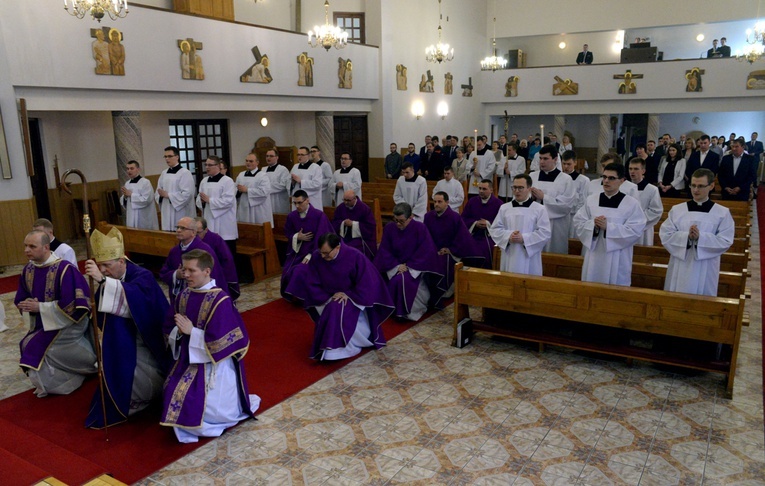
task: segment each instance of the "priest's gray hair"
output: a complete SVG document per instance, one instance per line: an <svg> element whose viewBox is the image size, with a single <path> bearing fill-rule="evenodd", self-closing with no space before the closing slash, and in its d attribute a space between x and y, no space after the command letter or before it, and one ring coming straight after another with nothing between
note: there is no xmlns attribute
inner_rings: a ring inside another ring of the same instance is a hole
<svg viewBox="0 0 765 486"><path fill-rule="evenodd" d="M408 219L412 216L412 208L407 202L403 202L395 205L392 212L394 216L403 216Z"/></svg>

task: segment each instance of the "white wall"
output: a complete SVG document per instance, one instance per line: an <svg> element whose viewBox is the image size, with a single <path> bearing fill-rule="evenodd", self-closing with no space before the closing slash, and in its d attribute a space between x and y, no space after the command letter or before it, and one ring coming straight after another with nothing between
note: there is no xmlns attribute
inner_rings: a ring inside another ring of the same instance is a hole
<svg viewBox="0 0 765 486"><path fill-rule="evenodd" d="M664 0L585 0L563 3L558 0L497 0L497 37L508 37L534 35L557 34L568 32L595 32L604 30L641 28L645 27L703 23L711 21L726 21L753 18L758 10L758 0L697 0L693 2L668 2ZM491 25L493 8L486 13L486 25Z"/></svg>
<svg viewBox="0 0 765 486"><path fill-rule="evenodd" d="M234 15L236 21L274 28L289 30L294 30L294 17L293 12L295 11L294 0L278 0L260 1L256 2L252 0L234 0Z"/></svg>
<svg viewBox="0 0 765 486"><path fill-rule="evenodd" d="M573 33L551 35L502 38L497 39L498 52L507 58L507 51L511 49L522 49L526 55L526 67L566 65L573 65L584 44L588 44L588 48L593 54L595 64L619 63L622 40L618 31L601 32ZM563 50L558 47L561 42L565 42L566 46Z"/></svg>

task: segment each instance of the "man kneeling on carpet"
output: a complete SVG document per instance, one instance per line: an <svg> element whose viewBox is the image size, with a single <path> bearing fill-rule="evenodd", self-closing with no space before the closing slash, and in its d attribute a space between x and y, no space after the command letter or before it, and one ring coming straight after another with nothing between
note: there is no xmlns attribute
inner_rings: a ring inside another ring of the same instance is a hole
<svg viewBox="0 0 765 486"><path fill-rule="evenodd" d="M173 356L176 362L165 383L161 424L173 427L178 440L184 443L197 442L199 437L216 437L221 435L226 429L251 416L259 406L260 397L248 394L242 361L249 347L249 338L241 317L227 293L221 290L210 276L213 266L212 256L204 250L192 250L182 255L182 272L188 286L178 296L167 315L163 328Z"/></svg>
<svg viewBox="0 0 765 486"><path fill-rule="evenodd" d="M101 333L103 375L105 391L97 390L93 398L86 421L86 427L103 428L106 413L106 425L111 426L125 421L131 415L144 409L161 396L163 384L171 361L162 332L162 324L169 305L165 296L151 272L129 261L124 254L123 236L119 230L113 228L106 235L95 229L90 238L94 258L85 262L85 273L100 284L96 293L97 323ZM102 396L105 400L105 408L101 403Z"/></svg>
<svg viewBox="0 0 765 486"><path fill-rule="evenodd" d="M341 242L340 237L334 233L325 233L318 239L318 247L306 265L307 271L300 274L303 278L291 280L285 292L301 300L316 326L310 357L321 360L339 360L360 354L362 348L374 346L377 350L386 344L380 325L393 313L394 306L383 279L371 261L358 250Z"/></svg>

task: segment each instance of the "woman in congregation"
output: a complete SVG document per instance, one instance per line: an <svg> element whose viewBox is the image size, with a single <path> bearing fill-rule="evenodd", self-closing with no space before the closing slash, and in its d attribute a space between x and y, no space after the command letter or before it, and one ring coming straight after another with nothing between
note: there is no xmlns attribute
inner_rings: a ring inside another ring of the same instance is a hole
<svg viewBox="0 0 765 486"><path fill-rule="evenodd" d="M693 138L690 137L685 140L683 157L687 162L693 153L696 149L696 144Z"/></svg>
<svg viewBox="0 0 765 486"><path fill-rule="evenodd" d="M541 141L538 137L534 139L533 143L534 144L529 147L527 160L533 160L534 156L541 150Z"/></svg>
<svg viewBox="0 0 765 486"><path fill-rule="evenodd" d="M682 157L681 148L677 143L668 147L667 154L662 158L659 169L659 188L661 197L676 198L681 196L681 191L685 190L685 184L684 177L686 166L686 159Z"/></svg>
<svg viewBox="0 0 765 486"><path fill-rule="evenodd" d="M526 139L521 139L520 142L519 146L518 155L523 157L527 162L528 165L529 157L529 152L528 143Z"/></svg>

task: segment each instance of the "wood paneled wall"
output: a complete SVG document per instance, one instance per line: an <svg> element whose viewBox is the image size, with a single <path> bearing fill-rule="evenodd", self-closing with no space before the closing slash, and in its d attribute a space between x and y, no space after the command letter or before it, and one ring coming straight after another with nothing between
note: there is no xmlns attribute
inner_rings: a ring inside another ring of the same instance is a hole
<svg viewBox="0 0 765 486"><path fill-rule="evenodd" d="M82 222L78 217L76 222L73 199L82 199L82 184L71 184L72 196L65 192L54 189L49 189L49 197L51 209L51 215L55 230L56 237L66 241L75 238L76 228L82 226ZM96 214L91 215L91 225L93 229L99 220L108 220L107 192L120 189L118 179L103 181L88 182L88 199L98 200L98 209Z"/></svg>
<svg viewBox="0 0 765 486"><path fill-rule="evenodd" d="M4 230L0 232L0 266L21 264L27 261L23 252L23 243L24 237L30 230L32 224L37 217L35 203L34 199L22 200L0 201L0 226Z"/></svg>

